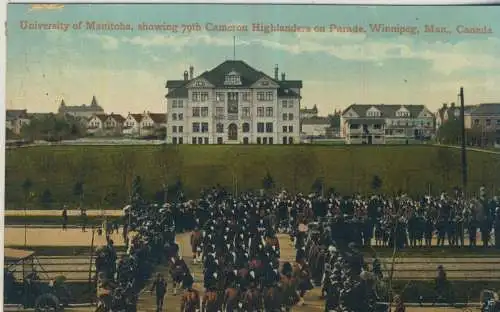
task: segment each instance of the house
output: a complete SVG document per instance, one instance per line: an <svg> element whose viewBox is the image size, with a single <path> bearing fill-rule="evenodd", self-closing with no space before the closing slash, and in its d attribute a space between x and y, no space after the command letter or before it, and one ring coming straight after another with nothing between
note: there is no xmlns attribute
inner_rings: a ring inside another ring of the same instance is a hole
<svg viewBox="0 0 500 312"><path fill-rule="evenodd" d="M104 132L104 123L107 119L108 116L105 114L94 114L89 119L87 125L87 133L95 135L102 135Z"/></svg>
<svg viewBox="0 0 500 312"><path fill-rule="evenodd" d="M93 96L90 105L83 104L75 106L67 106L63 98L58 109L58 114L67 114L80 117L84 117L89 118L96 114L104 114L104 109L100 106L98 104L95 96Z"/></svg>
<svg viewBox="0 0 500 312"><path fill-rule="evenodd" d="M30 123L30 119L26 109L7 109L6 112L6 128L13 132L13 133L17 135L21 134L21 130L23 126L28 124Z"/></svg>
<svg viewBox="0 0 500 312"><path fill-rule="evenodd" d="M364 143L369 144L383 144L388 141L397 142L407 142L411 139L417 139L421 140L428 139L434 135L434 115L423 105L399 105L377 104L353 104L343 111L341 118L341 134L348 144Z"/></svg>
<svg viewBox="0 0 500 312"><path fill-rule="evenodd" d="M144 114L133 114L129 112L124 122L123 129L123 134L127 136L138 136L140 133L140 123L142 119L143 115Z"/></svg>
<svg viewBox="0 0 500 312"><path fill-rule="evenodd" d="M451 103L449 107L447 103L443 103L442 107L437 111L436 116L436 130L437 130L445 123L450 120L456 120L460 118L460 106L455 105L455 103ZM466 113L477 106L474 105L468 105L464 106L465 113Z"/></svg>
<svg viewBox="0 0 500 312"><path fill-rule="evenodd" d="M158 131L161 127L166 128L167 122L167 115L162 113L155 113L145 112L141 119L140 124L140 136L147 136L154 135L156 131Z"/></svg>
<svg viewBox="0 0 500 312"><path fill-rule="evenodd" d="M315 104L312 109L309 109L306 107L300 110L300 117L301 119L318 117L318 110L316 104Z"/></svg>
<svg viewBox="0 0 500 312"><path fill-rule="evenodd" d="M121 115L112 113L108 115L103 124L104 133L105 135L114 136L118 136L122 135L122 131L124 122L125 122L125 118Z"/></svg>
<svg viewBox="0 0 500 312"><path fill-rule="evenodd" d="M311 138L326 137L329 128L331 128L331 120L327 117L310 117L301 119L301 137Z"/></svg>
<svg viewBox="0 0 500 312"><path fill-rule="evenodd" d="M475 136L474 145L485 146L500 145L500 103L482 103L465 112L464 117L465 128L469 130L471 136Z"/></svg>
<svg viewBox="0 0 500 312"><path fill-rule="evenodd" d="M287 80L284 72L278 77L278 65L274 69L274 78L240 60L228 60L198 76L194 76L194 68L190 66L190 72L184 71L184 80L168 80L166 86L168 90L167 97L167 143L176 144L292 144L300 142L300 107L302 80ZM288 132L282 132L285 126Z"/></svg>

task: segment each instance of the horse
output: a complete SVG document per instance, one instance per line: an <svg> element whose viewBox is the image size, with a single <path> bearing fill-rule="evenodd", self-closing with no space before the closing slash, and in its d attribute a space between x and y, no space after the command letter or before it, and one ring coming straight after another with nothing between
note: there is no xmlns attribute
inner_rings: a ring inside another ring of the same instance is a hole
<svg viewBox="0 0 500 312"><path fill-rule="evenodd" d="M202 243L203 239L201 231L197 230L196 230L192 232L190 239L193 257L193 264L197 264L197 263L201 262L202 257Z"/></svg>
<svg viewBox="0 0 500 312"><path fill-rule="evenodd" d="M181 301L181 311L184 312L194 312L199 311L200 307L200 298L199 293L197 290L193 289L188 289L183 293Z"/></svg>
<svg viewBox="0 0 500 312"><path fill-rule="evenodd" d="M253 285L250 288L245 291L242 297L242 305L241 307L243 311L250 312L258 312L262 311L262 297L260 292L258 288Z"/></svg>
<svg viewBox="0 0 500 312"><path fill-rule="evenodd" d="M229 287L225 289L224 293L223 306L223 310L226 312L232 312L238 309L237 305L238 303L239 296L240 294L239 289L233 286L229 286Z"/></svg>
<svg viewBox="0 0 500 312"><path fill-rule="evenodd" d="M217 312L222 311L222 307L223 301L221 298L220 293L216 290L207 290L204 295L202 301L202 305L201 312Z"/></svg>

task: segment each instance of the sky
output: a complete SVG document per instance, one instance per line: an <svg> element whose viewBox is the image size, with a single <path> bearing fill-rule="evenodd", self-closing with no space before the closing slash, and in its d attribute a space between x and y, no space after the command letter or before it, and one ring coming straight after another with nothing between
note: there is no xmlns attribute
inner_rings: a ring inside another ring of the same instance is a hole
<svg viewBox="0 0 500 312"><path fill-rule="evenodd" d="M233 57L233 37L235 37L235 57L273 77L275 64L279 65L279 72L285 72L287 79L303 81L301 107L317 106L322 116L355 103L366 104L424 104L434 112L445 102L456 102L460 86L464 87L466 104L500 101L500 6L448 7L296 5L161 4L66 4L62 7L42 8L24 4L7 4L7 109L27 109L32 112L55 112L63 98L67 105L90 104L93 95L107 113L165 112L165 81L182 79L183 74L192 64L196 76ZM268 33L252 31L252 23L309 26L312 32L278 32ZM370 27L377 24L417 27L420 33L373 32ZM119 23L131 25L129 30L90 30L84 25L93 21L100 23ZM67 31L59 29L22 29L23 21L31 23L69 23ZM207 31L207 23L214 25L231 24L247 25L248 31L233 32ZM177 32L166 30L139 30L141 23L177 25ZM354 33L330 31L330 24L341 26L362 26L367 31ZM456 32L459 25L463 29L473 27L491 27L492 33L470 34ZM425 24L448 28L446 33L425 32ZM184 25L198 24L202 30L189 32ZM73 28L81 23L81 29Z"/></svg>

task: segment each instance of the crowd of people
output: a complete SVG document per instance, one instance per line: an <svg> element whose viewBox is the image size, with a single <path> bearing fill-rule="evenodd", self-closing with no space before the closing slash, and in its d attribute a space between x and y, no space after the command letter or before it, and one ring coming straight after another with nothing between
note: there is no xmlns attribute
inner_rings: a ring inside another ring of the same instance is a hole
<svg viewBox="0 0 500 312"><path fill-rule="evenodd" d="M223 307L229 311L271 311L291 308L295 304L304 304L304 294L313 287L312 281L322 285L326 311L375 311L381 307L376 305L377 295L373 290L373 284L380 275L380 268L375 265L368 270L359 251L360 247L369 245L407 247L431 246L436 235L438 246L443 246L446 240L449 246L475 246L479 235L485 248L491 244L491 233L493 229L495 238L500 234L500 203L497 197L487 199L484 188L475 199L465 199L458 191L451 196L445 195L413 199L403 194L393 198L381 196L362 197L358 195L344 197L334 194L291 195L284 192L272 195L247 193L234 196L217 187L203 192L197 200L185 200L182 196L172 203L162 204L150 204L135 200L125 211L123 230L128 247L127 254L117 262L112 240L108 238L108 245L98 252L97 263L100 289L114 289L104 293L106 308L118 304L116 298L136 298L151 272L152 264L166 262L176 291L179 286L185 287L182 296L182 311L218 311ZM193 288L194 280L174 240L176 232L192 231L191 242L194 263L202 263L204 288L203 296ZM295 260L281 264L278 232L289 232L297 250ZM152 287L156 289L158 312L162 309L166 286L163 276L158 275ZM311 223L323 224L320 231L304 230ZM495 247L500 247L500 238L494 240ZM135 306L134 300L129 300L128 306ZM317 262L319 249L322 262ZM465 238L466 232L469 236L467 245Z"/></svg>

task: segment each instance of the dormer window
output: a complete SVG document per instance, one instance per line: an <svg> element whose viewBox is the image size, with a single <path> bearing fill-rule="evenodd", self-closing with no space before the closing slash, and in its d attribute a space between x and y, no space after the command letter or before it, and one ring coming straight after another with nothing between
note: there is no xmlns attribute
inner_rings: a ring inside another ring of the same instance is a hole
<svg viewBox="0 0 500 312"><path fill-rule="evenodd" d="M204 85L203 81L199 80L197 81L196 81L195 85L198 87L204 86Z"/></svg>
<svg viewBox="0 0 500 312"><path fill-rule="evenodd" d="M242 84L240 75L236 72L234 71L232 71L226 75L224 84L227 85L240 85Z"/></svg>

